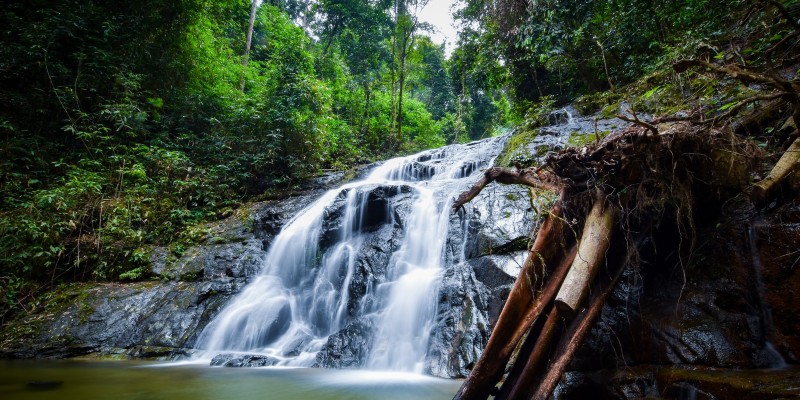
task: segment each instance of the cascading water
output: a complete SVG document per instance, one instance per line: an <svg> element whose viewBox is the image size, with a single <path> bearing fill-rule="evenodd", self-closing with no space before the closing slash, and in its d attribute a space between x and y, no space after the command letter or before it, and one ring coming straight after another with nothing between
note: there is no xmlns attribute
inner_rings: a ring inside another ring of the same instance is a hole
<svg viewBox="0 0 800 400"><path fill-rule="evenodd" d="M463 260L463 243L448 247L452 197L472 183L470 176L491 164L505 141L504 136L463 145L454 145L388 161L374 170L367 178L327 192L293 218L274 240L266 255L262 271L202 332L197 343L198 348L207 350L209 356L222 352L257 353L271 358L276 365L311 366L331 336L341 331L354 321L362 321L371 329L365 333L369 348L360 365L370 368L399 371L422 372L436 313L438 287L445 264ZM361 258L370 231L399 228L396 243L381 243L379 247L392 247L386 265L372 265ZM369 279L362 279L366 268L376 271Z"/></svg>

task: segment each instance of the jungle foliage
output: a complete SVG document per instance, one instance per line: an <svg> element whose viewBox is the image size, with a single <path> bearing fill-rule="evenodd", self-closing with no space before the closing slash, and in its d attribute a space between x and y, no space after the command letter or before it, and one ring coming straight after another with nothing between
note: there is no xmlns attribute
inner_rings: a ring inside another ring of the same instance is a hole
<svg viewBox="0 0 800 400"><path fill-rule="evenodd" d="M144 276L153 246L169 246L175 256L203 235L201 223L228 215L245 200L292 186L295 182L321 172L481 136L487 132L469 128L474 121L461 118L452 99L451 71L443 49L425 36L430 27L420 22L417 13L426 1L357 0L271 0L258 5L253 24L252 44L246 61L244 53L252 3L246 0L136 0L127 2L60 0L8 3L0 13L0 245L0 318L9 308L29 302L31 293L64 281L138 279Z"/></svg>
<svg viewBox="0 0 800 400"><path fill-rule="evenodd" d="M6 3L0 14L0 286L0 315L31 300L30 294L65 281L135 279L146 276L150 248L167 245L175 256L203 236L202 223L227 216L244 201L285 188L320 172L450 143L480 138L514 124L535 125L551 106L572 101L584 112L613 112L624 99L642 111L657 113L694 107L676 103L701 100L712 105L712 113L732 108L752 90L737 84L721 95L717 77L699 73L688 80L671 72L671 64L681 58L700 58L721 63L737 62L777 73L797 63L797 35L778 8L797 15L799 0L691 0L673 1L631 0L460 0L455 13L460 25L459 40L451 55L425 35L432 29L420 20L419 12L430 0L265 0L256 8L250 51L244 56L252 4L249 0L135 0L126 2L61 0Z"/></svg>

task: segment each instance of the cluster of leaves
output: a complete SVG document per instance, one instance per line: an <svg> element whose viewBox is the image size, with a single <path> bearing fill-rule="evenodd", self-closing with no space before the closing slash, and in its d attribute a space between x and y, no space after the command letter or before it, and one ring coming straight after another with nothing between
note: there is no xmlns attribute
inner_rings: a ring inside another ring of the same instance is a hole
<svg viewBox="0 0 800 400"><path fill-rule="evenodd" d="M1 300L0 316L38 287L71 280L140 278L145 275L150 247L166 245L178 250L196 238L194 226L225 215L249 197L290 185L319 171L485 135L492 116L467 116L453 100L454 68L445 58L444 49L423 35L425 27L412 12L425 1L282 0L265 2L257 10L248 62L242 63L251 1L161 0L123 2L59 0L32 4L10 3L0 13L0 71L0 246L0 288L7 296ZM398 34L409 35L400 49Z"/></svg>
<svg viewBox="0 0 800 400"><path fill-rule="evenodd" d="M550 94L562 101L570 101L580 95L611 89L632 82L645 74L662 68L665 62L674 61L675 55L692 53L705 46L713 47L732 37L731 30L737 27L751 2L739 0L728 2L701 0L656 2L645 0L585 1L537 0L529 3L513 0L494 2L483 0L466 0L466 11L461 16L464 24L481 26L480 34L471 42L481 42L485 36L498 43L492 48L483 45L481 51L497 54L509 68L507 84L517 100L533 100Z"/></svg>

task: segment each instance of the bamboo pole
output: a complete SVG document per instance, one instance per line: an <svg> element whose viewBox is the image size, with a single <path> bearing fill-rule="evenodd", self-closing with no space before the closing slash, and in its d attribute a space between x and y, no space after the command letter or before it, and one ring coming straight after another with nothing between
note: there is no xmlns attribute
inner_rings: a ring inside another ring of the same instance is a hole
<svg viewBox="0 0 800 400"><path fill-rule="evenodd" d="M555 299L555 304L565 316L572 315L578 310L588 293L590 285L600 266L605 263L606 254L609 248L617 208L604 206L604 200L602 194L598 193L596 200L586 220L581 238L579 242L578 253Z"/></svg>
<svg viewBox="0 0 800 400"><path fill-rule="evenodd" d="M516 386L518 381L525 382L529 380L529 375L528 371L531 365L537 364L545 350L549 350L548 337L551 337L557 320L557 310L553 307L551 302L539 302L541 311L537 311L537 306L532 307L536 317L531 322L531 326L515 359L508 361L512 366L511 371L507 374L499 393L494 399L514 398L509 396ZM544 291L541 297L551 299L566 275L577 253L577 246L573 245L567 256L561 262L559 266L550 277L547 288L551 288L549 294ZM548 314L546 321L539 317L544 314Z"/></svg>
<svg viewBox="0 0 800 400"><path fill-rule="evenodd" d="M757 206L763 206L776 195L781 183L800 163L800 137L798 137L785 152L770 172L768 176L754 185L751 194L751 200Z"/></svg>
<svg viewBox="0 0 800 400"><path fill-rule="evenodd" d="M496 400L515 399L527 398L526 393L530 389L531 384L542 369L541 362L547 354L552 351L552 343L554 338L558 337L564 325L564 318L558 308L552 307L547 319L540 333L536 339L535 344L529 358L525 362L520 376L508 385L504 385Z"/></svg>

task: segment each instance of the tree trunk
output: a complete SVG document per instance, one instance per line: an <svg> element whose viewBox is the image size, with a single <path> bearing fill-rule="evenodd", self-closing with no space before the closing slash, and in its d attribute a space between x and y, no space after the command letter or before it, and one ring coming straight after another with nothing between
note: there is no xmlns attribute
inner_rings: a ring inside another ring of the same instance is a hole
<svg viewBox="0 0 800 400"><path fill-rule="evenodd" d="M258 6L257 0L253 0L252 2L246 39L245 49L242 63L244 67L240 76L240 91L244 91L245 85L245 70L248 65L249 61L249 55L251 47L255 20Z"/></svg>

